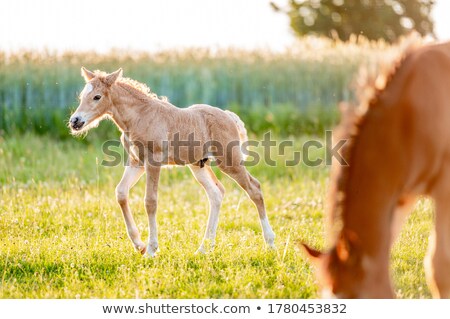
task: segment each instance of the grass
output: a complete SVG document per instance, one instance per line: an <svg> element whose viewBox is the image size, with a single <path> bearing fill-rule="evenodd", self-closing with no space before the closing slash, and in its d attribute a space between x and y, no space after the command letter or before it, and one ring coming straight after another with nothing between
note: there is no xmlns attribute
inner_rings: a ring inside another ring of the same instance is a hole
<svg viewBox="0 0 450 319"><path fill-rule="evenodd" d="M311 266L295 246L296 240L304 240L318 247L324 247L323 214L328 182L328 167L311 168L300 165L293 167L258 165L249 169L261 182L270 219L277 236L275 252L267 251L264 246L256 210L241 190L227 178L221 177L227 191L221 212L216 249L209 255L195 255L206 225L208 203L204 192L196 183L186 168L167 169L162 172L160 185L158 214L160 253L156 259L144 259L134 251L126 233L121 214L114 197L114 189L122 174L122 167L104 167L97 164L103 158L100 142L86 144L74 139L59 141L51 137L28 134L3 137L0 143L0 298L317 298L317 287ZM409 219L393 252L393 271L397 294L404 298L430 298L425 282L422 262L432 221L431 202L422 199ZM131 190L131 207L144 239L147 235L147 223L143 205L144 179ZM301 136L294 139L297 150L309 136ZM284 156L277 156L277 160L280 164Z"/></svg>

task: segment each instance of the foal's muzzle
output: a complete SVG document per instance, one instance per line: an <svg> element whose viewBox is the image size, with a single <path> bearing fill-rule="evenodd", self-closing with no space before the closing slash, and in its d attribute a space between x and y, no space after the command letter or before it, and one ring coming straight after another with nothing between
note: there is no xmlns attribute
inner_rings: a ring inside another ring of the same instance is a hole
<svg viewBox="0 0 450 319"><path fill-rule="evenodd" d="M82 121L81 117L72 117L70 120L70 127L74 130L79 130L84 126L85 122L83 121Z"/></svg>

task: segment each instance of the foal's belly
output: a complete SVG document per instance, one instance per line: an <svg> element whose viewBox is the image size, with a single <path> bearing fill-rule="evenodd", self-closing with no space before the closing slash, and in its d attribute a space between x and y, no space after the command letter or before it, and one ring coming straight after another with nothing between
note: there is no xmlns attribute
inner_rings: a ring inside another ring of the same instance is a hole
<svg viewBox="0 0 450 319"><path fill-rule="evenodd" d="M211 156L211 153L205 145L206 144L199 141L195 141L191 143L179 142L169 142L171 143L164 142L161 146L156 149L153 147L139 147L139 143L134 143L130 148L130 156L131 156L137 159L142 163L147 162L151 165L155 166L176 165L180 166L197 163Z"/></svg>
<svg viewBox="0 0 450 319"><path fill-rule="evenodd" d="M165 165L184 165L197 163L202 160L208 156L207 152L205 152L201 146L188 146L190 147L184 146L186 147L173 148L173 149L169 148L168 152L162 156L167 164Z"/></svg>

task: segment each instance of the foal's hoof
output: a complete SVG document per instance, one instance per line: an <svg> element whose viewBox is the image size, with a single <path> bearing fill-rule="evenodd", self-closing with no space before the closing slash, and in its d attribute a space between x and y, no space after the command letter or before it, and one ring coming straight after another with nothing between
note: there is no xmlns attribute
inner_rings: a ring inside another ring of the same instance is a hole
<svg viewBox="0 0 450 319"><path fill-rule="evenodd" d="M197 255L206 255L207 253L207 251L203 248L205 247L199 247L195 253Z"/></svg>
<svg viewBox="0 0 450 319"><path fill-rule="evenodd" d="M207 248L206 248L202 246L200 247L199 247L195 253L196 255L201 254L201 255L205 255L209 253L212 253L214 250L214 246Z"/></svg>
<svg viewBox="0 0 450 319"><path fill-rule="evenodd" d="M139 244L134 246L135 250L141 254L142 255L144 255L146 252L147 248L145 244L143 243Z"/></svg>
<svg viewBox="0 0 450 319"><path fill-rule="evenodd" d="M214 241L206 240L201 245L197 250L195 254L203 254L203 255L207 254L211 252L213 252L215 246L215 242Z"/></svg>
<svg viewBox="0 0 450 319"><path fill-rule="evenodd" d="M143 253L143 257L146 258L155 258L157 255L157 251L154 252L148 251L144 254Z"/></svg>
<svg viewBox="0 0 450 319"><path fill-rule="evenodd" d="M275 238L275 234L273 234L273 235L267 238L264 238L267 246L269 249L274 250L276 249L275 242L274 244Z"/></svg>
<svg viewBox="0 0 450 319"><path fill-rule="evenodd" d="M152 258L156 257L157 253L159 252L159 248L156 245L152 247L153 246L148 245L145 250L145 253L142 255L146 258Z"/></svg>
<svg viewBox="0 0 450 319"><path fill-rule="evenodd" d="M138 248L138 252L139 251L141 255L145 255L147 251L147 247L145 246L142 248Z"/></svg>

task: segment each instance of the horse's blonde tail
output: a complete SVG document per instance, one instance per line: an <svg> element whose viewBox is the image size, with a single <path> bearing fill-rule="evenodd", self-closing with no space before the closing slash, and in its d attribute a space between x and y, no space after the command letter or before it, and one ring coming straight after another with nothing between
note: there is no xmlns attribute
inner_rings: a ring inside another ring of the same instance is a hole
<svg viewBox="0 0 450 319"><path fill-rule="evenodd" d="M244 159L246 159L248 155L246 151L246 148L242 148L242 144L248 141L248 137L244 122L242 121L236 113L226 110L225 111L226 113L229 117L233 119L238 130L240 141L241 149L242 153L243 151Z"/></svg>
<svg viewBox="0 0 450 319"><path fill-rule="evenodd" d="M241 144L247 141L248 141L247 130L246 130L244 122L240 119L238 115L233 112L226 110L224 111L232 118L235 123L238 130Z"/></svg>

